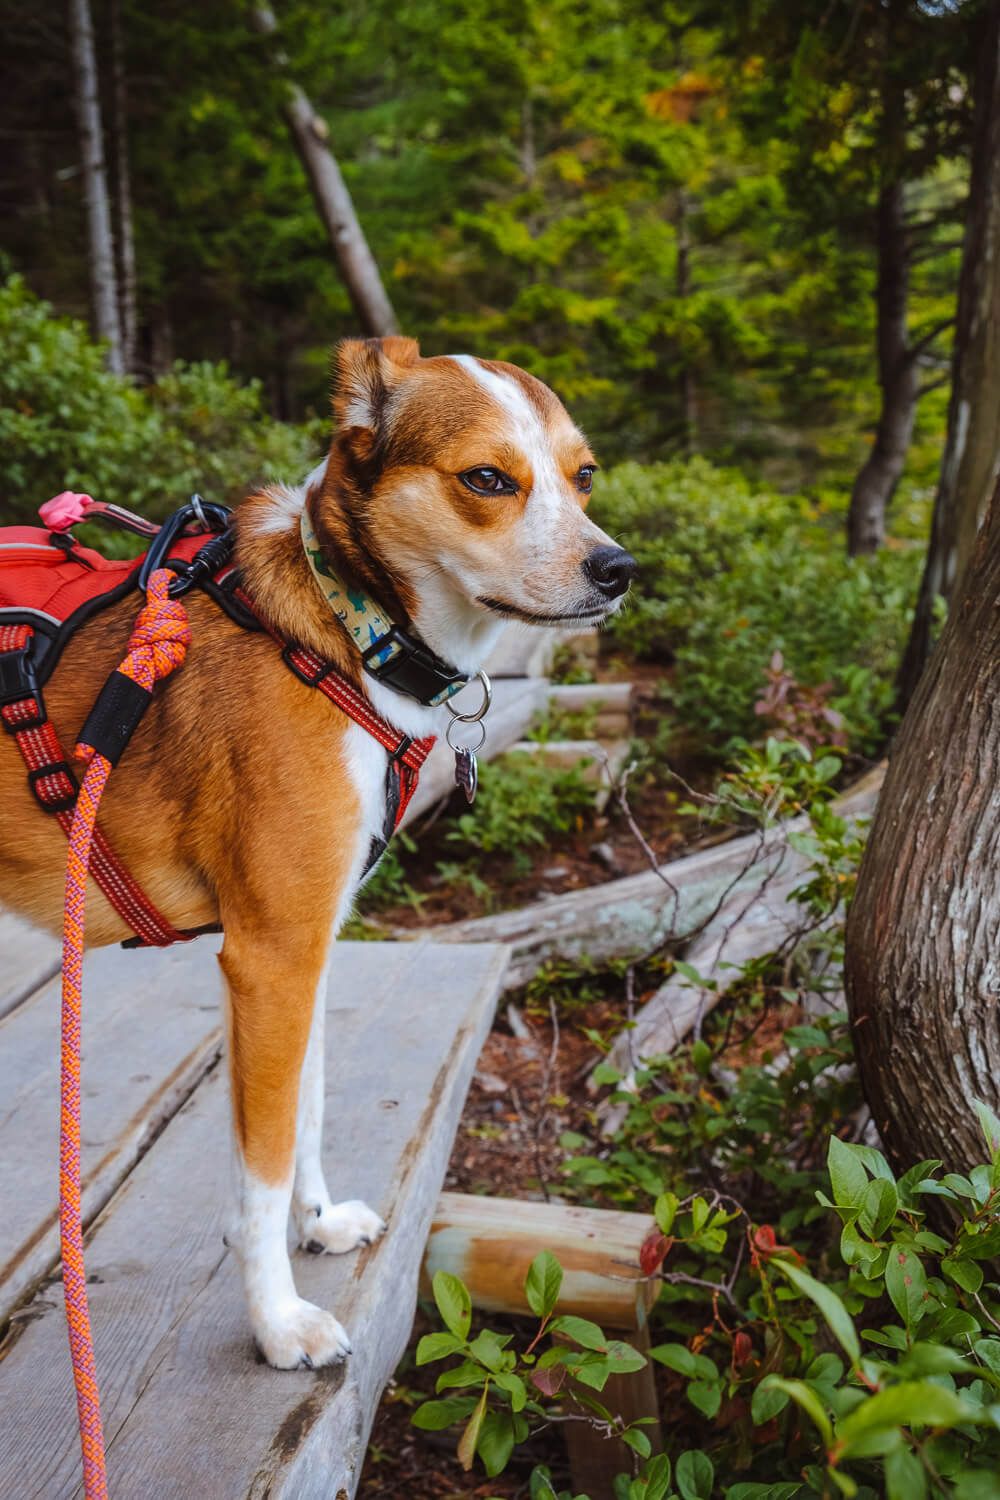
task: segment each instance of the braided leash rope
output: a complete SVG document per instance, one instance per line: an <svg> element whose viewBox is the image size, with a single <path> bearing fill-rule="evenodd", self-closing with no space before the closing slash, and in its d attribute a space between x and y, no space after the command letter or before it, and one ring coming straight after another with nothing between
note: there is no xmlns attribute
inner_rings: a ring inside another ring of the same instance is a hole
<svg viewBox="0 0 1000 1500"><path fill-rule="evenodd" d="M81 1199L80 1051L81 1047L82 981L87 875L95 836L97 812L112 767L110 761L87 744L77 743L74 755L88 766L75 807L70 835L65 888L62 973L60 1139L60 1232L66 1319L76 1394L86 1500L108 1500L105 1450L84 1267ZM152 695L156 681L168 675L183 662L192 634L184 606L167 595L174 574L163 568L152 573L147 589L147 600L136 619L126 655L118 670Z"/></svg>

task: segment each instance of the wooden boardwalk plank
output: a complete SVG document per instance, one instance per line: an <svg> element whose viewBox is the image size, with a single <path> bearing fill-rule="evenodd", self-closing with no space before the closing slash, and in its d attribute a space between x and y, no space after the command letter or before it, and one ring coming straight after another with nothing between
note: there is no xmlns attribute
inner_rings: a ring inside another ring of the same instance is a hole
<svg viewBox="0 0 1000 1500"><path fill-rule="evenodd" d="M47 932L30 924L6 909L0 908L0 1019L8 1014L59 970L61 956L60 943Z"/></svg>
<svg viewBox="0 0 1000 1500"><path fill-rule="evenodd" d="M299 1291L335 1311L351 1332L356 1351L344 1369L316 1372L274 1372L254 1360L236 1267L220 1241L226 1212L228 1105L220 1067L204 1080L109 1204L89 1237L88 1270L114 1500L191 1500L195 1496L223 1500L346 1500L354 1492L377 1399L408 1341L422 1254L472 1070L491 1019L508 955L501 947L444 948L433 945L344 944L337 951L329 996L327 1162L334 1197L362 1196L391 1220L388 1234L377 1246L347 1257L294 1257ZM59 1286L54 1282L30 1305L30 1318L0 1366L0 1494L54 1500L77 1493L78 1464L74 1409Z"/></svg>
<svg viewBox="0 0 1000 1500"><path fill-rule="evenodd" d="M221 939L207 938L163 952L104 949L87 954L84 983L82 1102L84 1213L89 1220L107 1200L149 1142L207 1070L221 1045L219 979L215 955ZM51 1269L58 1257L58 1085L60 982L58 975L0 1023L0 1324L38 1278Z"/></svg>

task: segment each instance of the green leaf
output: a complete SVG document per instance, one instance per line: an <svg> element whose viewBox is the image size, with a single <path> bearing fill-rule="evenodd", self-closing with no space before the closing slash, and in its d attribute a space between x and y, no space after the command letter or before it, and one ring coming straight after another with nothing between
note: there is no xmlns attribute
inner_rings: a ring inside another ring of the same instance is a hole
<svg viewBox="0 0 1000 1500"><path fill-rule="evenodd" d="M482 1425L486 1414L488 1393L488 1381L458 1443L457 1456L462 1469L467 1472L471 1470Z"/></svg>
<svg viewBox="0 0 1000 1500"><path fill-rule="evenodd" d="M868 1398L837 1425L837 1439L845 1455L863 1446L863 1440L875 1433L903 1426L951 1427L985 1420L982 1410L952 1391L929 1380L904 1381Z"/></svg>
<svg viewBox="0 0 1000 1500"><path fill-rule="evenodd" d="M443 1270L439 1270L433 1275L432 1288L435 1302L442 1319L452 1334L462 1341L467 1337L471 1323L471 1299L467 1289L462 1281L451 1273Z"/></svg>
<svg viewBox="0 0 1000 1500"><path fill-rule="evenodd" d="M816 1392L808 1385L800 1380L787 1379L771 1374L762 1384L782 1390L802 1408L811 1419L819 1431L825 1445L828 1449L833 1443L833 1429L829 1418Z"/></svg>
<svg viewBox="0 0 1000 1500"><path fill-rule="evenodd" d="M894 1183L877 1177L867 1184L863 1195L859 1223L863 1231L873 1239L879 1239L892 1223L897 1213L899 1202L897 1190Z"/></svg>
<svg viewBox="0 0 1000 1500"><path fill-rule="evenodd" d="M619 1070L607 1061L600 1061L593 1070L591 1077L597 1085L611 1085L616 1084L620 1081L622 1076Z"/></svg>
<svg viewBox="0 0 1000 1500"><path fill-rule="evenodd" d="M722 1387L720 1383L701 1380L696 1380L689 1383L686 1389L687 1397L696 1408L709 1420L713 1420L720 1409L722 1398Z"/></svg>
<svg viewBox="0 0 1000 1500"><path fill-rule="evenodd" d="M965 1470L957 1477L954 1490L955 1500L1000 1500L1000 1476L995 1469L990 1471L978 1470Z"/></svg>
<svg viewBox="0 0 1000 1500"><path fill-rule="evenodd" d="M436 1390L440 1392L446 1389L473 1385L480 1386L487 1377L481 1365L467 1360L439 1374L436 1383Z"/></svg>
<svg viewBox="0 0 1000 1500"><path fill-rule="evenodd" d="M631 1428L621 1432L621 1440L625 1443L643 1458L648 1458L651 1453L651 1441L641 1429Z"/></svg>
<svg viewBox="0 0 1000 1500"><path fill-rule="evenodd" d="M572 1315L565 1315L554 1319L548 1331L562 1333L584 1348L602 1352L606 1350L608 1341L599 1326L588 1320Z"/></svg>
<svg viewBox="0 0 1000 1500"><path fill-rule="evenodd" d="M989 1105L980 1100L974 1100L973 1105L992 1160L1000 1153L1000 1120Z"/></svg>
<svg viewBox="0 0 1000 1500"><path fill-rule="evenodd" d="M419 1366L427 1364L461 1351L464 1346L463 1340L450 1333L444 1332L436 1332L422 1337L418 1344L414 1362Z"/></svg>
<svg viewBox="0 0 1000 1500"><path fill-rule="evenodd" d="M607 1342L607 1361L612 1374L620 1374L633 1373L645 1367L647 1362L645 1356L626 1342L612 1339ZM711 1365L711 1361L705 1360L707 1364Z"/></svg>
<svg viewBox="0 0 1000 1500"><path fill-rule="evenodd" d="M553 1254L546 1250L535 1257L529 1270L525 1285L526 1298L533 1313L542 1320L550 1314L557 1302L562 1282L563 1274L561 1267Z"/></svg>
<svg viewBox="0 0 1000 1500"><path fill-rule="evenodd" d="M978 1358L994 1373L1000 1375L1000 1339L994 1338L982 1338L975 1342L973 1347Z"/></svg>
<svg viewBox="0 0 1000 1500"><path fill-rule="evenodd" d="M679 1200L676 1194L668 1191L659 1195L654 1206L654 1213L657 1224L661 1232L665 1235L670 1235L679 1205Z"/></svg>
<svg viewBox="0 0 1000 1500"><path fill-rule="evenodd" d="M411 1425L423 1430L434 1431L442 1430L468 1415L475 1403L472 1397L457 1397L444 1400L433 1400L422 1403L411 1415Z"/></svg>
<svg viewBox="0 0 1000 1500"><path fill-rule="evenodd" d="M885 1277L886 1289L898 1314L909 1332L926 1311L928 1292L925 1272L919 1258L911 1251L898 1244L890 1248L886 1264Z"/></svg>
<svg viewBox="0 0 1000 1500"><path fill-rule="evenodd" d="M649 1352L653 1359L680 1374L689 1378L717 1378L718 1372L714 1363L706 1356L696 1355L683 1344L669 1343L651 1348Z"/></svg>
<svg viewBox="0 0 1000 1500"><path fill-rule="evenodd" d="M981 1266L973 1260L963 1260L947 1257L941 1260L940 1265L942 1272L965 1291L975 1295L980 1289L984 1279L984 1274Z"/></svg>
<svg viewBox="0 0 1000 1500"><path fill-rule="evenodd" d="M751 1402L751 1416L754 1424L758 1426L763 1425L781 1412L788 1403L790 1394L776 1386L760 1383L755 1387Z"/></svg>
<svg viewBox="0 0 1000 1500"><path fill-rule="evenodd" d="M516 1413L522 1411L527 1401L527 1391L523 1380L517 1375L510 1371L498 1372L494 1377L494 1384L508 1394L511 1398L511 1410Z"/></svg>
<svg viewBox="0 0 1000 1500"><path fill-rule="evenodd" d="M812 1300L819 1309L832 1332L849 1358L852 1365L856 1365L861 1355L860 1344L850 1315L838 1295L798 1267L782 1260L776 1260L771 1263L783 1273L796 1289Z"/></svg>
<svg viewBox="0 0 1000 1500"><path fill-rule="evenodd" d="M508 1336L500 1336L490 1329L483 1329L469 1346L469 1354L480 1361L489 1370L495 1372L503 1367L505 1344L510 1341Z"/></svg>
<svg viewBox="0 0 1000 1500"><path fill-rule="evenodd" d="M672 1470L669 1457L665 1454L660 1454L653 1458L645 1469L646 1487L642 1500L665 1500L669 1493Z"/></svg>
<svg viewBox="0 0 1000 1500"><path fill-rule="evenodd" d="M502 1473L508 1462L514 1447L514 1432L511 1415L502 1411L487 1411L483 1417L476 1445L476 1449L490 1478Z"/></svg>
<svg viewBox="0 0 1000 1500"><path fill-rule="evenodd" d="M927 1483L925 1470L916 1455L906 1447L899 1446L885 1456L885 1470L887 1500L925 1500L927 1493Z"/></svg>
<svg viewBox="0 0 1000 1500"><path fill-rule="evenodd" d="M714 1468L709 1456L700 1450L686 1450L677 1460L675 1476L675 1483L683 1500L710 1500L714 1479Z"/></svg>
<svg viewBox="0 0 1000 1500"><path fill-rule="evenodd" d="M836 1135L832 1135L829 1142L827 1164L835 1203L839 1206L860 1207L868 1181L868 1176L861 1160L852 1146L840 1140Z"/></svg>

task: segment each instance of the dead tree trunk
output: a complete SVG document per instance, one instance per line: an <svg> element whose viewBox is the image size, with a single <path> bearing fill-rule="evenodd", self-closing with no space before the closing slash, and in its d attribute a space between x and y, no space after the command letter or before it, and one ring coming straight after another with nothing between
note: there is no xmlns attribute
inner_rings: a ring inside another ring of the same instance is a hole
<svg viewBox="0 0 1000 1500"><path fill-rule="evenodd" d="M69 0L69 24L82 171L87 215L89 250L88 258L95 334L108 343L107 367L118 374L123 371L114 250L103 139L92 19L88 0Z"/></svg>
<svg viewBox="0 0 1000 1500"><path fill-rule="evenodd" d="M891 180L880 191L877 215L878 264L877 313L878 373L881 392L881 408L872 449L854 484L848 515L848 549L851 556L875 552L884 540L886 513L905 463L915 418L918 389L917 368L909 344L907 320L910 258L905 218L903 181Z"/></svg>
<svg viewBox="0 0 1000 1500"><path fill-rule="evenodd" d="M136 374L137 304L137 284L133 217L128 145L128 114L127 81L120 0L113 0L109 13L110 23L113 84L112 93L112 126L116 191L119 313L123 364L126 371Z"/></svg>
<svg viewBox="0 0 1000 1500"><path fill-rule="evenodd" d="M981 521L1000 468L1000 260L1000 6L988 6L975 86L975 117L972 163L959 291L946 443L935 501L929 547L909 641L899 673L898 690L902 707L910 700L930 652L935 600L950 600L972 552Z"/></svg>
<svg viewBox="0 0 1000 1500"><path fill-rule="evenodd" d="M385 336L398 332L398 322L336 159L327 144L328 126L316 112L306 94L297 84L289 83L284 112L296 149L305 168L319 213L327 232L345 285L363 330L371 336ZM273 12L267 6L257 6L251 14L257 30L269 36L276 32L277 24Z"/></svg>
<svg viewBox="0 0 1000 1500"><path fill-rule="evenodd" d="M900 730L870 836L847 929L846 983L862 1083L878 1129L897 1164L936 1156L959 1171L982 1159L983 1149L970 1102L978 1096L996 1107L1000 1099L1000 967L997 962L997 872L1000 867L1000 806L995 774L1000 757L1000 494L998 489L941 641L925 671Z"/></svg>

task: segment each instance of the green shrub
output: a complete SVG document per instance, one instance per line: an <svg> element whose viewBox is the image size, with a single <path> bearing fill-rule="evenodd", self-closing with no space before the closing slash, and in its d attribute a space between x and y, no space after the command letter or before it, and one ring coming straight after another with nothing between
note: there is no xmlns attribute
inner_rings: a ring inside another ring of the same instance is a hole
<svg viewBox="0 0 1000 1500"><path fill-rule="evenodd" d="M892 701L895 666L904 641L922 560L918 547L888 547L872 558L847 559L840 527L832 534L819 511L803 499L755 491L741 475L698 460L645 467L625 463L602 477L594 505L594 518L635 554L641 566L633 597L613 626L618 641L637 653L675 666L668 693L678 721L693 730L708 753L723 756L735 737L753 738L760 730L753 708L765 685L765 672L775 650L781 651L787 671L809 688L831 681L830 706L843 715L852 745L863 752L877 749Z"/></svg>
<svg viewBox="0 0 1000 1500"><path fill-rule="evenodd" d="M225 365L178 365L158 382L144 389L106 371L102 349L78 320L53 317L51 308L14 276L0 287L0 464L4 473L0 515L5 522L35 522L39 504L66 487L158 517L179 506L194 491L222 504L234 501L265 478L302 478L319 452L319 423L299 428L273 421L263 410L260 384L240 385L228 375Z"/></svg>

